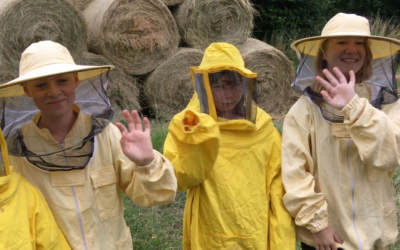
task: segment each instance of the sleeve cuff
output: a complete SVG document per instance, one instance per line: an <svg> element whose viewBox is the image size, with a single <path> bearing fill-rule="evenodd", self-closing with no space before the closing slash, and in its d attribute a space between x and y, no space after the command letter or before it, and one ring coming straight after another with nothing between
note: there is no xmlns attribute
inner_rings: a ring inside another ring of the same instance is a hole
<svg viewBox="0 0 400 250"><path fill-rule="evenodd" d="M156 157L159 157L159 155L154 152L154 148L153 151L153 155L154 155L153 159L149 164L145 165L137 165L138 168L150 168L152 166L156 165L157 162Z"/></svg>
<svg viewBox="0 0 400 250"><path fill-rule="evenodd" d="M356 93L355 95L350 101L342 110L345 120L344 118L344 123L350 123L358 118L359 114L363 109L364 105L364 101L362 100L365 98L360 98Z"/></svg>
<svg viewBox="0 0 400 250"><path fill-rule="evenodd" d="M316 222L314 222L306 226L306 228L310 230L312 234L313 233L316 233L321 231L328 227L328 219L326 218L327 219L323 219Z"/></svg>

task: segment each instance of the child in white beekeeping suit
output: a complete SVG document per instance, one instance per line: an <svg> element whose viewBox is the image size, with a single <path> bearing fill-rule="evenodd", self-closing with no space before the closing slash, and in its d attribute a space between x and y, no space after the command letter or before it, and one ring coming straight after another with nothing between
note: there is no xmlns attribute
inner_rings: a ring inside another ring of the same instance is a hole
<svg viewBox="0 0 400 250"><path fill-rule="evenodd" d="M286 192L283 198L286 207L295 219L298 240L302 242L302 249L343 249L348 250L385 249L396 242L398 233L396 219L396 202L390 180L394 170L400 165L400 105L397 94L395 76L400 46L400 41L389 38L370 35L369 23L367 19L358 15L339 13L329 20L323 30L321 36L306 38L293 42L292 47L297 53L300 60L296 78L292 87L303 95L291 108L284 121L282 147L282 177Z"/></svg>
<svg viewBox="0 0 400 250"><path fill-rule="evenodd" d="M23 52L20 63L20 76L16 79L0 86L0 94L11 97L2 99L2 122L14 169L42 191L57 222L64 234L71 248L88 250L99 249L132 249L132 240L130 230L125 224L121 190L138 205L151 206L173 202L176 194L177 182L170 162L158 152L153 150L150 135L150 124L147 118L142 119L145 127L144 132L137 111L132 111L132 115L123 110L130 132L120 122L116 126L110 122L113 112L105 93L109 71L114 66L86 66L76 65L67 49L60 44L49 41L42 41L31 45Z"/></svg>

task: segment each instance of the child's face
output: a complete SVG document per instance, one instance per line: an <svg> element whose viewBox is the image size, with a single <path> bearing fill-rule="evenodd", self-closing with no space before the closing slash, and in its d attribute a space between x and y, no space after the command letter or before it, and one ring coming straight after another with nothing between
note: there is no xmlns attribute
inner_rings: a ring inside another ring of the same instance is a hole
<svg viewBox="0 0 400 250"><path fill-rule="evenodd" d="M71 115L73 105L75 101L75 90L79 84L79 79L77 73L64 73L66 74L61 74L42 78L35 80L30 81L24 84L23 88L26 95L32 98L37 108L41 111L41 115L46 117L59 118L65 115Z"/></svg>
<svg viewBox="0 0 400 250"><path fill-rule="evenodd" d="M224 74L216 83L211 84L211 90L214 102L215 107L218 111L223 112L228 112L233 110L240 101L243 93L244 88L243 83L240 83L231 78L228 74Z"/></svg>
<svg viewBox="0 0 400 250"><path fill-rule="evenodd" d="M356 73L363 67L366 56L366 52L364 38L350 37L344 37L342 38L335 38L329 39L326 47L325 52L324 59L326 59L328 68L331 72L334 67L338 67L345 76L348 76L350 70L352 70Z"/></svg>

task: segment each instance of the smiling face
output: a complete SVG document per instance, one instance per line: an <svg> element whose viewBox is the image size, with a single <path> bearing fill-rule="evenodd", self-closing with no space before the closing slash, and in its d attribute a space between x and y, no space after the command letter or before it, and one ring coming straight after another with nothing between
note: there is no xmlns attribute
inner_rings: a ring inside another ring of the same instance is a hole
<svg viewBox="0 0 400 250"><path fill-rule="evenodd" d="M324 51L323 59L327 61L327 68L332 72L333 67L338 67L345 76L349 79L349 71L353 70L356 74L363 68L366 57L365 38L349 37L344 37L342 38L332 38L327 41Z"/></svg>
<svg viewBox="0 0 400 250"><path fill-rule="evenodd" d="M62 118L66 116L71 115L73 106L75 101L75 90L79 84L79 79L77 73L66 73L42 78L30 81L24 84L23 88L26 95L32 98L36 106L41 112L42 118L49 118L53 119Z"/></svg>
<svg viewBox="0 0 400 250"><path fill-rule="evenodd" d="M225 73L215 82L211 82L211 90L214 102L215 107L217 111L218 116L228 119L238 118L234 109L239 103L243 95L244 89L243 82L241 81L242 77L234 77L234 75L240 75L236 72L233 74Z"/></svg>

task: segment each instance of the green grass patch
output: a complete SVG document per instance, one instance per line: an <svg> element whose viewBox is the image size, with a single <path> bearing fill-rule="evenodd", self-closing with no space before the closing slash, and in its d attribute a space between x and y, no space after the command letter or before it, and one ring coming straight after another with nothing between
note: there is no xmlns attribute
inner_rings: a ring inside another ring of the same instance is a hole
<svg viewBox="0 0 400 250"><path fill-rule="evenodd" d="M183 214L186 198L186 192L178 192L175 202L171 204L153 207L143 207L134 205L131 199L127 198L125 195L123 196L124 206L124 217L129 228L130 226L133 242L134 250L150 250L173 249L182 249L182 238L183 218Z"/></svg>

